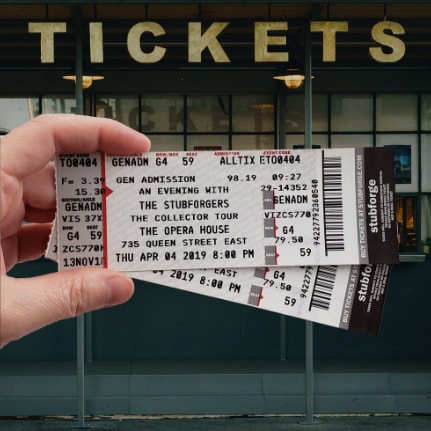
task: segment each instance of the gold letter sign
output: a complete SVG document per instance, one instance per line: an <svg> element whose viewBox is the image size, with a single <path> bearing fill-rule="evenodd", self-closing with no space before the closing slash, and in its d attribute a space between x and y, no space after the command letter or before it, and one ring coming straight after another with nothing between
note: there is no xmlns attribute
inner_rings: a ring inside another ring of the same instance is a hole
<svg viewBox="0 0 431 431"><path fill-rule="evenodd" d="M373 26L371 34L373 40L392 49L392 53L384 53L381 47L369 47L369 53L373 59L379 62L397 62L405 55L405 44L399 39L386 33L385 30L389 30L391 33L396 35L405 33L404 28L398 23L390 21L382 21Z"/></svg>
<svg viewBox="0 0 431 431"><path fill-rule="evenodd" d="M268 36L268 32L271 30L282 31L287 31L288 27L288 22L255 22L255 62L262 62L272 61L277 62L287 62L289 59L289 52L268 52L268 45L286 45L286 36Z"/></svg>
<svg viewBox="0 0 431 431"><path fill-rule="evenodd" d="M42 22L34 23L30 22L28 25L28 29L29 33L41 33L41 63L54 63L54 33L66 33L66 22Z"/></svg>
<svg viewBox="0 0 431 431"><path fill-rule="evenodd" d="M227 22L217 22L212 24L202 36L201 31L201 22L189 22L188 26L189 32L189 53L188 58L190 63L200 63L202 51L206 48L208 48L216 63L224 63L231 62L217 39L217 36L230 24Z"/></svg>
<svg viewBox="0 0 431 431"><path fill-rule="evenodd" d="M310 23L310 32L323 32L323 49L322 60L325 62L332 62L336 61L336 31L344 32L348 31L348 22L323 22L318 21Z"/></svg>

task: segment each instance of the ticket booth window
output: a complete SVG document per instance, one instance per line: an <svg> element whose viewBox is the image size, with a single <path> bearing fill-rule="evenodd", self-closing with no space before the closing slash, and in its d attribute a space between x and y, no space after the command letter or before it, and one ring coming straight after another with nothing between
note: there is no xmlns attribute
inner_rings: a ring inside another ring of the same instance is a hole
<svg viewBox="0 0 431 431"><path fill-rule="evenodd" d="M396 215L398 231L399 252L417 252L417 197L405 196L403 197L397 197L396 206Z"/></svg>

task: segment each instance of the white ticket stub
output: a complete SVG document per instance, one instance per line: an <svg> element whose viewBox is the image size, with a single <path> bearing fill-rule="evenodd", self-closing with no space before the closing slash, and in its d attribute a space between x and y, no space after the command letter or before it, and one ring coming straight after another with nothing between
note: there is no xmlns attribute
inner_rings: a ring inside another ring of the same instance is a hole
<svg viewBox="0 0 431 431"><path fill-rule="evenodd" d="M177 270L131 273L134 278L251 306L335 327L376 336L378 334L391 266L386 264L371 265L315 266L268 268L225 268L205 270Z"/></svg>
<svg viewBox="0 0 431 431"><path fill-rule="evenodd" d="M379 330L391 267L388 263L374 265L310 266L251 268L177 269L135 272L129 272L128 275L139 280L154 283L278 313L348 330L376 336ZM57 229L55 225L46 254L47 259L58 261L58 249L70 247L67 243L57 244ZM101 240L98 249L98 261L102 263L103 253Z"/></svg>
<svg viewBox="0 0 431 431"><path fill-rule="evenodd" d="M394 191L392 154L389 148L354 149L187 152L144 153L132 157L97 153L76 155L62 154L57 157L57 173L59 240L59 266L63 268L86 265L100 265L122 271L256 267L279 267L305 265L360 265L398 262L398 255L394 209Z"/></svg>

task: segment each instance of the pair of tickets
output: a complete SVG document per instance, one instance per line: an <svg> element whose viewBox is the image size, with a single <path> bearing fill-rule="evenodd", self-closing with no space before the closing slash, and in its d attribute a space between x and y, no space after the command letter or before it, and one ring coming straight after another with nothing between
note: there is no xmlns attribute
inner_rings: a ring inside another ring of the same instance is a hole
<svg viewBox="0 0 431 431"><path fill-rule="evenodd" d="M101 153L87 154L60 154L56 160L57 184L57 225L46 256L56 260L60 270L83 266L102 266L127 273L133 278L198 293L328 325L374 335L378 333L391 267L398 259L398 251L394 204L393 154L390 148L173 152L152 152L128 156Z"/></svg>

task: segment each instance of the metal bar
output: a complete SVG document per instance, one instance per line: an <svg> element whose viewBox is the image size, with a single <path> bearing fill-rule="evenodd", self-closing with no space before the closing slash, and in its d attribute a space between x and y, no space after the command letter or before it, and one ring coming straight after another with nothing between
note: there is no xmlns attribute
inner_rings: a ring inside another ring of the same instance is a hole
<svg viewBox="0 0 431 431"><path fill-rule="evenodd" d="M146 0L146 4L164 3L175 4L209 4L216 3L221 4L233 2L230 0ZM60 2L57 0L0 0L0 4L56 4ZM332 4L332 3L336 4L340 3L345 4L367 4L371 3L370 0L328 0L324 3ZM91 4L122 4L117 0L93 0ZM88 0L62 0L61 4L88 4ZM322 0L296 0L296 4L305 4L322 3ZM386 0L385 4L395 4L406 3L406 0ZM243 0L242 3L247 4L262 3L262 0ZM429 0L415 0L414 4L425 4L429 3ZM134 4L142 3L142 0L128 0L127 3ZM271 0L272 4L286 3L286 0Z"/></svg>
<svg viewBox="0 0 431 431"><path fill-rule="evenodd" d="M90 364L93 360L92 338L93 326L93 320L92 318L93 314L92 312L88 312L85 316L85 323L86 321L85 330L85 344L86 362Z"/></svg>
<svg viewBox="0 0 431 431"><path fill-rule="evenodd" d="M313 342L313 323L310 321L306 321L305 324L305 406L305 418L304 425L310 425L316 423L314 420L314 385ZM305 123L304 146L307 150L312 148L312 78L311 55L311 36L308 30L305 33L305 83L304 81L305 88L304 92L305 102Z"/></svg>
<svg viewBox="0 0 431 431"><path fill-rule="evenodd" d="M286 325L287 319L285 315L280 315L280 359L281 361L285 361L287 357L286 334L287 332L286 329Z"/></svg>
<svg viewBox="0 0 431 431"><path fill-rule="evenodd" d="M305 378L306 382L305 389L306 393L305 402L305 420L302 424L309 425L317 423L314 419L314 379L313 372L314 374L313 357L313 323L310 321L305 321L305 332L306 330L305 339Z"/></svg>
<svg viewBox="0 0 431 431"><path fill-rule="evenodd" d="M276 121L277 125L276 136L277 141L276 144L276 148L281 149L286 148L286 132L285 128L286 108L286 95L284 83L278 82L277 85L278 88L276 105L278 109L277 110L277 116ZM278 89L283 88L283 91Z"/></svg>
<svg viewBox="0 0 431 431"><path fill-rule="evenodd" d="M81 315L77 317L77 381L77 426L81 428L85 427L84 421L85 417L85 315ZM75 51L76 55L75 62L75 74L76 78L75 89L76 114L84 114L83 103L82 74L83 74L82 59L82 30L79 10L79 6L75 6L73 9L76 34L76 44Z"/></svg>
<svg viewBox="0 0 431 431"><path fill-rule="evenodd" d="M85 365L85 354L84 331L84 314L77 317L77 385L77 425L80 429L85 427Z"/></svg>

